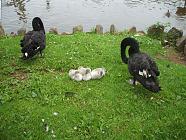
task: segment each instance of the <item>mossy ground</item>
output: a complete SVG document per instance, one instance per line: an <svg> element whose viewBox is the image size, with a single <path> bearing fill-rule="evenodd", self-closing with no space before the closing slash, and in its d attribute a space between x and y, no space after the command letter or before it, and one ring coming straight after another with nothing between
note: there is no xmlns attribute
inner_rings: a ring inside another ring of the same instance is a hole
<svg viewBox="0 0 186 140"><path fill-rule="evenodd" d="M140 85L133 87L127 82L131 77L128 72L127 65L123 64L120 57L120 43L123 38L130 35L124 33L119 35L102 35L79 33L78 34L67 36L63 36L47 34L47 45L43 57L37 56L30 60L24 61L20 59L21 54L20 51L19 42L22 37L5 37L0 39L0 139L4 140L19 139L17 140L26 139L42 140L53 139L124 139L180 139L186 139L186 67L182 65L177 64L155 57L159 54L164 55L164 51L159 42L144 36L139 37L135 37L140 43L142 51L147 53L157 61L161 74L159 78L162 89L160 93L155 94L148 91ZM68 71L73 68L77 68L80 66L86 66L91 68L106 67L107 73L101 80L93 80L85 82L78 82L71 80L68 76ZM47 124L49 127L49 132L44 131ZM59 113L56 115L52 114L55 112ZM45 120L44 124L41 119Z"/></svg>

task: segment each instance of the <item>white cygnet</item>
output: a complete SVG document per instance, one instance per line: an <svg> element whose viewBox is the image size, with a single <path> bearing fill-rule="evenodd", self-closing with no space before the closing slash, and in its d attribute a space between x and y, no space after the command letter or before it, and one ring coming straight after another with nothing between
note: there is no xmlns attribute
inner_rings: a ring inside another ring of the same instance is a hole
<svg viewBox="0 0 186 140"><path fill-rule="evenodd" d="M98 79L102 78L105 74L106 72L105 68L96 68L98 69L93 69L95 70L91 71L91 78L94 79Z"/></svg>
<svg viewBox="0 0 186 140"><path fill-rule="evenodd" d="M82 74L80 74L78 70L71 69L69 72L69 74L70 78L77 81L81 81L83 78Z"/></svg>
<svg viewBox="0 0 186 140"><path fill-rule="evenodd" d="M83 80L86 81L90 80L91 78L91 69L90 68L86 68L86 72L83 76Z"/></svg>
<svg viewBox="0 0 186 140"><path fill-rule="evenodd" d="M86 71L87 69L81 66L78 68L79 73L83 74L82 75L86 74Z"/></svg>
<svg viewBox="0 0 186 140"><path fill-rule="evenodd" d="M71 69L69 72L69 77L71 77L72 78L75 74L77 70Z"/></svg>
<svg viewBox="0 0 186 140"><path fill-rule="evenodd" d="M81 75L78 71L73 77L74 80L78 81L82 81L83 79L82 73Z"/></svg>

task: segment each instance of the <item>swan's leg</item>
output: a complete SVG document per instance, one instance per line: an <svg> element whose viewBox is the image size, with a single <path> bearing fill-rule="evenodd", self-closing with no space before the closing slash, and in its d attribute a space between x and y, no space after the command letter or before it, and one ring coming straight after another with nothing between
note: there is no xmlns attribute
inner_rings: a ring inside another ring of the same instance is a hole
<svg viewBox="0 0 186 140"><path fill-rule="evenodd" d="M42 53L41 49L40 52L41 58L43 56Z"/></svg>
<svg viewBox="0 0 186 140"><path fill-rule="evenodd" d="M134 78L129 80L129 84L133 85L137 85L138 82L137 81L135 77Z"/></svg>
<svg viewBox="0 0 186 140"><path fill-rule="evenodd" d="M136 78L134 76L133 81L133 85L136 85Z"/></svg>

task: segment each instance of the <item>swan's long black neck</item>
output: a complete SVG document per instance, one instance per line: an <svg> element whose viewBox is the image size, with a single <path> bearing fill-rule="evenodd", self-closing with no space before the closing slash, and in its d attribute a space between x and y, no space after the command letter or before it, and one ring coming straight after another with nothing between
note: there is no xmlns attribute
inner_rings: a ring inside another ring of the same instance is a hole
<svg viewBox="0 0 186 140"><path fill-rule="evenodd" d="M139 46L138 42L133 38L129 37L124 39L123 39L121 43L121 57L123 62L127 64L128 62L128 57L126 55L126 50L127 46L130 46L129 51L128 49L129 57L133 55L134 54L139 52Z"/></svg>

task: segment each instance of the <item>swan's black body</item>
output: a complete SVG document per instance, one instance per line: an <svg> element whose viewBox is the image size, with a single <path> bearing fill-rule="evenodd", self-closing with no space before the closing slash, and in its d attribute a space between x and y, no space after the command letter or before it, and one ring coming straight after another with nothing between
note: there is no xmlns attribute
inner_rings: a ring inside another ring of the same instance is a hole
<svg viewBox="0 0 186 140"><path fill-rule="evenodd" d="M23 53L23 57L21 58L26 59L27 59L31 58L39 52L40 52L41 56L42 54L42 50L44 50L46 46L46 42L45 31L43 24L43 23L39 17L35 17L32 22L32 24L33 30L26 33L22 40L20 42L20 46L22 47L21 52Z"/></svg>
<svg viewBox="0 0 186 140"><path fill-rule="evenodd" d="M145 88L153 92L159 92L160 90L159 82L158 82L157 78L160 74L160 73L156 64L147 54L140 52L138 42L133 38L128 37L128 38L123 39L121 43L121 57L123 62L127 64L128 64L128 69L130 73L134 78L134 84L136 80L140 82ZM129 59L126 55L126 50L127 46L131 46L130 47L128 51L129 55Z"/></svg>

